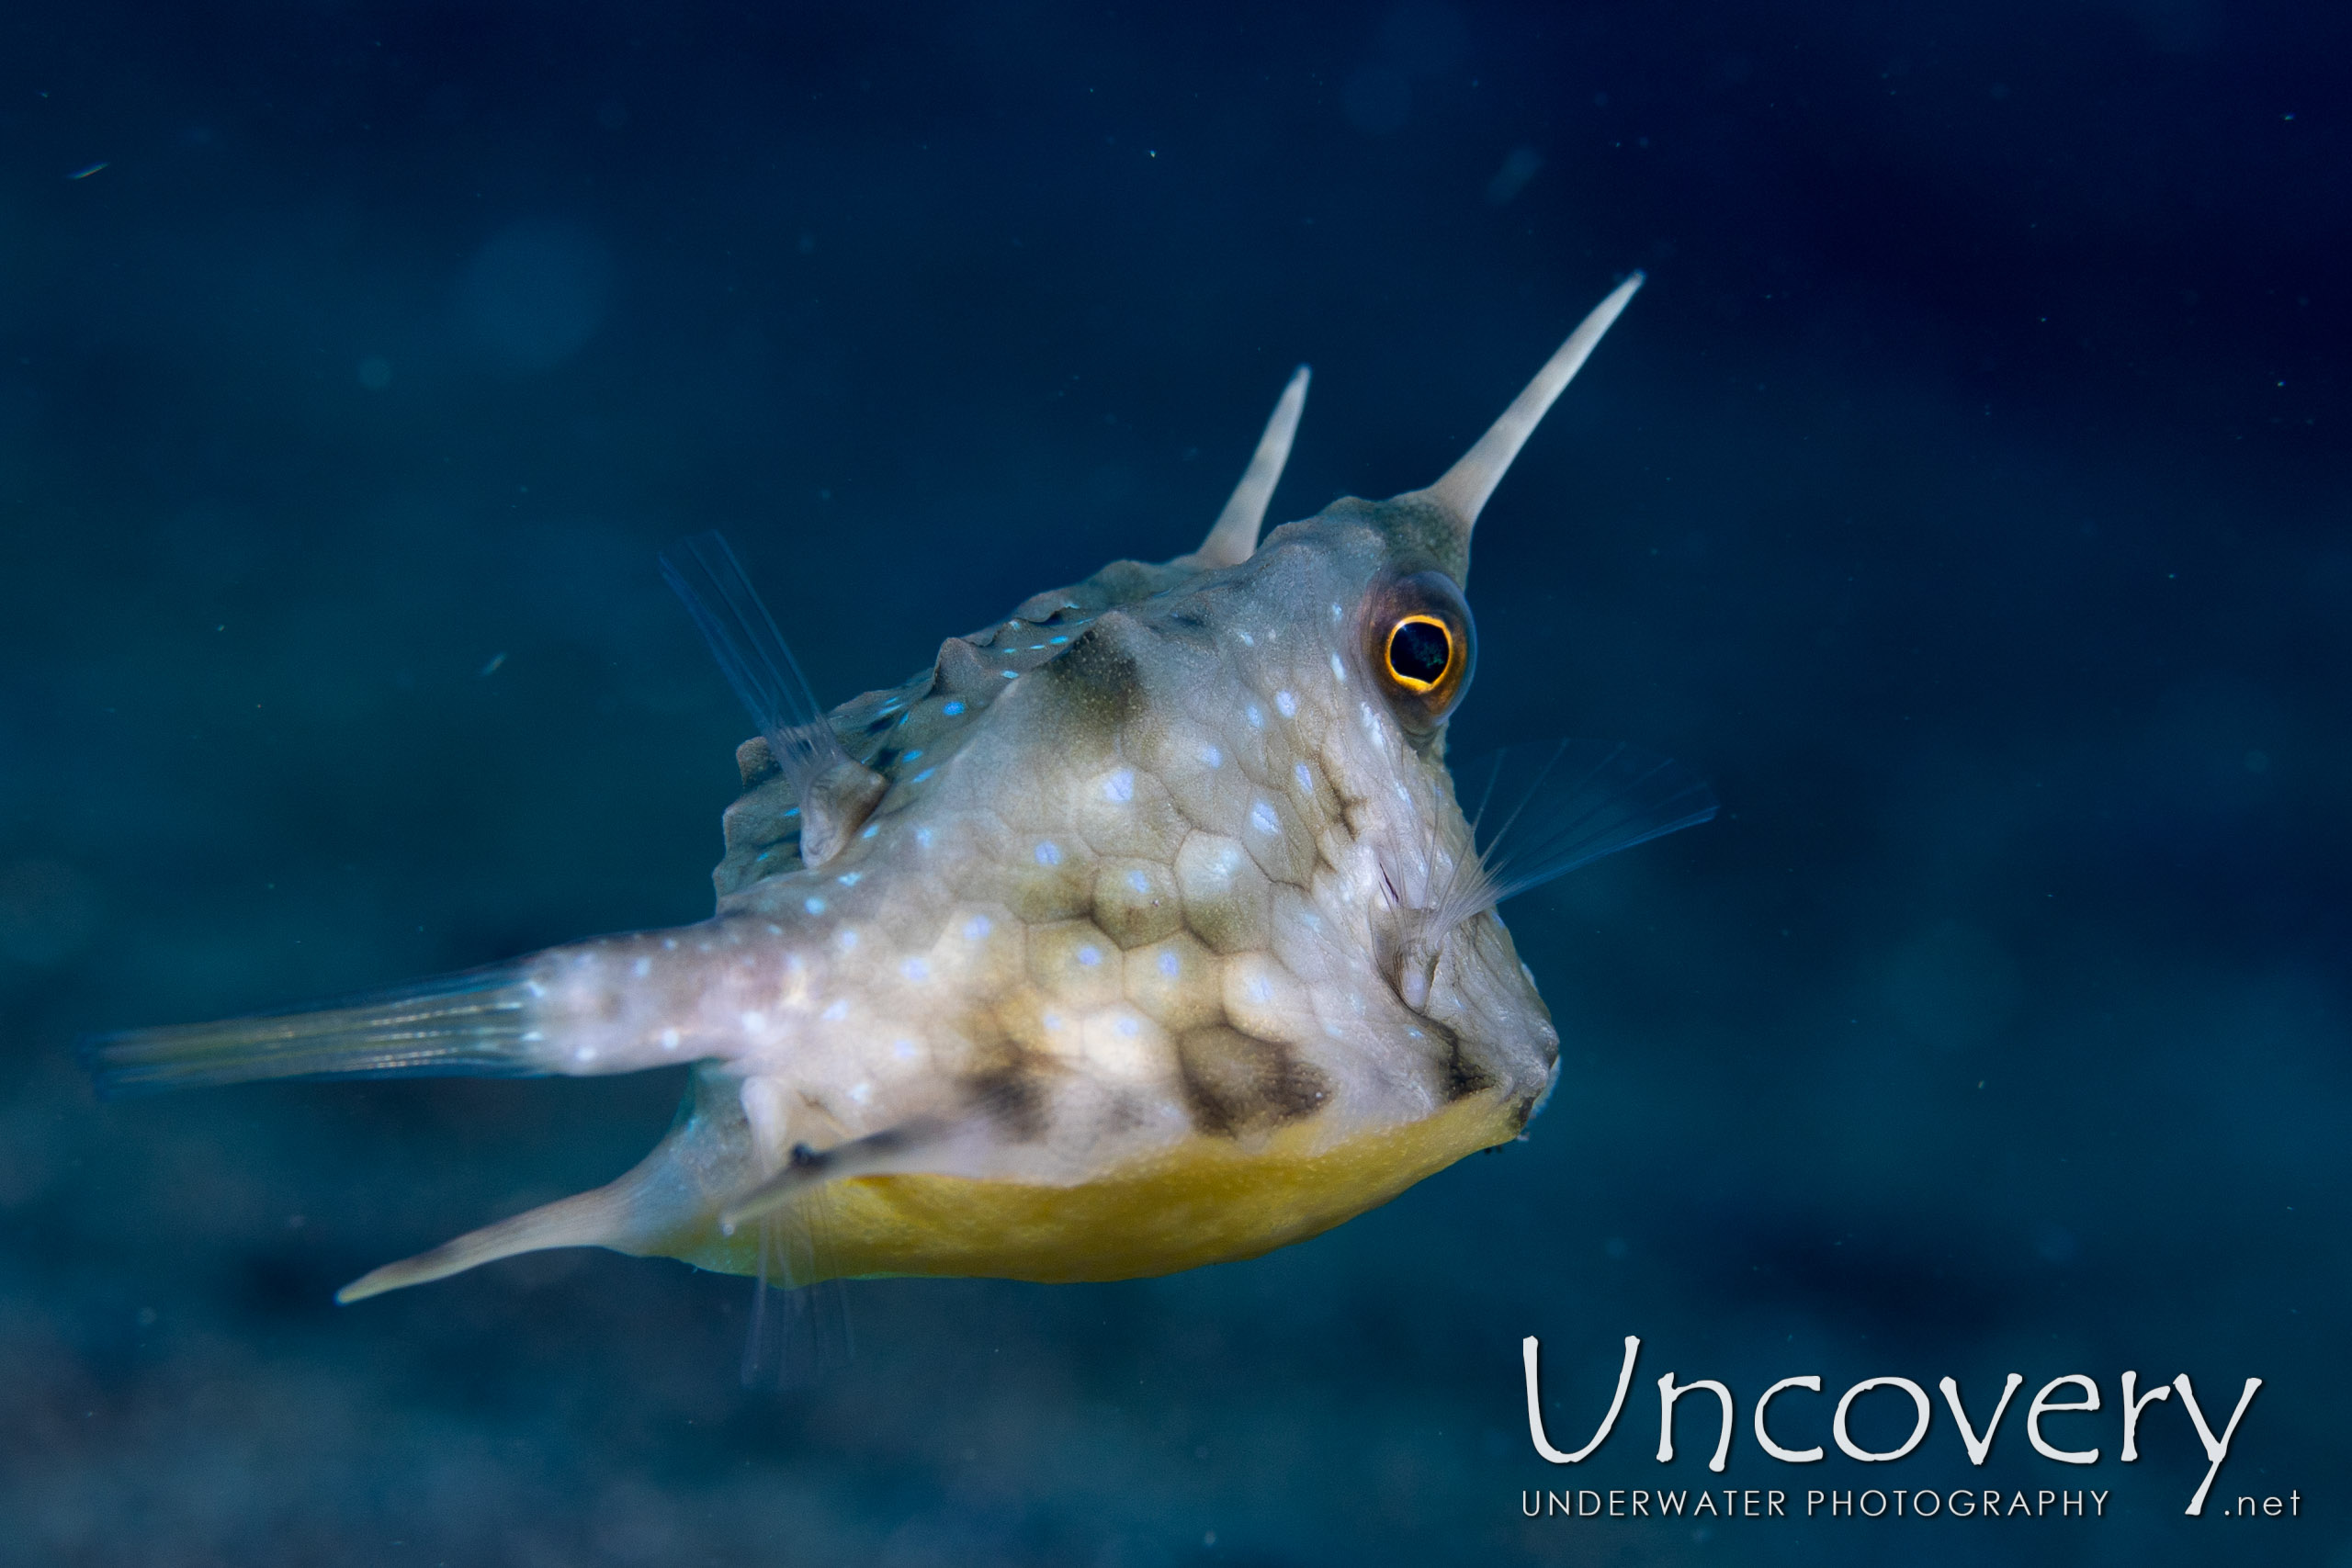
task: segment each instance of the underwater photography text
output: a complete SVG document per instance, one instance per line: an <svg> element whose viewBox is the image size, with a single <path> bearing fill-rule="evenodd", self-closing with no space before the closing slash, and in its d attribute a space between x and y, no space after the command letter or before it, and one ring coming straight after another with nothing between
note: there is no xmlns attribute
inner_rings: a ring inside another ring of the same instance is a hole
<svg viewBox="0 0 2352 1568"><path fill-rule="evenodd" d="M1806 1489L1803 1504L1805 1517L1898 1516L2106 1517L2109 1491L2079 1489L1966 1488ZM1900 1461L1921 1449L1935 1420L1935 1404L1921 1382L1896 1374L1860 1378L1843 1391L1834 1405L1826 1434L1846 1458L1863 1464ZM1657 1517L1787 1517L1792 1496L1780 1489L1726 1489L1719 1510L1711 1493L1613 1489L1522 1494L1521 1513L1535 1516ZM2184 1514L2199 1517L2263 1379L2247 1376L2218 1435L2187 1372L2142 1390L2136 1370L2120 1374L2120 1443L2114 1456L2125 1464L2139 1461L2142 1426L2152 1405L2177 1399L2209 1464ZM2028 1443L2041 1459L2079 1468L2098 1465L2108 1453L2103 1442L2067 1448L2090 1437L2086 1423L2045 1430L2048 1416L2086 1416L2104 1408L2100 1383L2088 1372L2064 1372L2045 1381L2028 1402L2023 1421ZM1588 1442L1569 1452L1551 1441L1543 1412L1539 1338L1529 1335L1521 1344L1529 1433L1536 1454L1555 1466L1580 1464L1599 1452L1616 1428L1631 1390L1642 1340L1629 1334L1611 1400ZM1700 1416L1721 1412L1708 1470L1724 1473L1736 1428L1738 1402L1727 1383L1703 1376L1684 1382L1669 1370L1658 1379L1658 1463L1674 1461L1676 1406L1689 1395L1708 1395L1695 1406ZM1825 1381L1816 1373L1781 1377L1754 1400L1750 1421L1755 1443L1769 1458L1789 1466L1822 1462L1828 1455L1826 1446L1788 1447L1791 1427L1818 1435L1799 1407L1775 1414L1775 1401L1792 1393L1824 1395ZM1936 1382L1972 1467L1983 1467L2026 1377L2011 1371L1987 1410L1973 1418L1955 1377L1944 1375ZM1914 1418L1907 1435L1893 1448L1866 1448L1852 1432L1853 1413L1866 1395L1907 1395ZM2302 1494L2291 1489L2283 1496L2239 1497L2220 1511L2226 1516L2301 1517Z"/></svg>

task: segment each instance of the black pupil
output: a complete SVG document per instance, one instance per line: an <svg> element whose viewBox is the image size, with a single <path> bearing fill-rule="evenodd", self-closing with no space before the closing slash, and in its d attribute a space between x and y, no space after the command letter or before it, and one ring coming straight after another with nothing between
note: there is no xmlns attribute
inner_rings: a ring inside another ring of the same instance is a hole
<svg viewBox="0 0 2352 1568"><path fill-rule="evenodd" d="M1391 668L1398 677L1433 686L1445 672L1451 657L1451 638L1442 627L1424 621L1408 621L1396 627L1388 649Z"/></svg>

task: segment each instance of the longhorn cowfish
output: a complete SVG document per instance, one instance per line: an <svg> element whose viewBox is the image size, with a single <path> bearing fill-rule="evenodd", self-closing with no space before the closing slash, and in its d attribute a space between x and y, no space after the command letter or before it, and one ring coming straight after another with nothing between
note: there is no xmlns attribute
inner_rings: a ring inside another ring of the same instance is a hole
<svg viewBox="0 0 2352 1568"><path fill-rule="evenodd" d="M745 791L727 812L715 916L696 926L600 938L309 1010L116 1034L85 1047L102 1093L290 1077L624 1073L693 1063L685 1102L667 1138L620 1179L372 1271L338 1292L346 1303L538 1248L594 1245L798 1285L842 1276L961 1275L1069 1282L1148 1276L1254 1256L1338 1225L1464 1156L1519 1137L1555 1081L1559 1037L1495 906L1577 863L1713 816L1708 789L1680 767L1632 748L1569 740L1505 752L1456 790L1444 757L1448 720L1472 682L1476 636L1464 592L1474 524L1521 446L1641 284L1632 275L1587 318L1487 433L1434 485L1377 502L1350 497L1258 537L1308 388L1305 367L1291 379L1234 494L1198 550L1159 565L1121 560L942 648L932 669L822 713L725 541L703 535L662 559L761 732L736 753Z"/></svg>

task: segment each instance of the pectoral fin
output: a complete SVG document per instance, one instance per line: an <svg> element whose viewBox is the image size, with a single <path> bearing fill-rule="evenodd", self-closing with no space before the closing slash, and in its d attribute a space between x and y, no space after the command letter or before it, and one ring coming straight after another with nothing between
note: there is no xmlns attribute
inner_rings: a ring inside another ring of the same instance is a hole
<svg viewBox="0 0 2352 1568"><path fill-rule="evenodd" d="M1608 855L1713 818L1719 808L1712 789L1686 766L1626 743L1565 739L1505 749L1461 768L1463 804L1476 829L1481 866L1498 902Z"/></svg>
<svg viewBox="0 0 2352 1568"><path fill-rule="evenodd" d="M983 1131L985 1123L922 1118L820 1151L804 1144L794 1146L784 1168L731 1201L718 1215L721 1232L732 1235L741 1225L777 1210L810 1186L855 1177L950 1170L964 1162L950 1157L957 1142Z"/></svg>

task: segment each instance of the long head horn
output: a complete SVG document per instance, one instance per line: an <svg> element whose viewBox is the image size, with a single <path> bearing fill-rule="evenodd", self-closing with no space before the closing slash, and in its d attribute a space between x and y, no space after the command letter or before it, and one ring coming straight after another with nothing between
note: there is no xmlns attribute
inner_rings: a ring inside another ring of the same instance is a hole
<svg viewBox="0 0 2352 1568"><path fill-rule="evenodd" d="M1289 455L1311 378L1309 367L1300 365L1282 393L1249 466L1205 540L1187 560L1206 570L1238 564L1252 555L1268 506Z"/></svg>
<svg viewBox="0 0 2352 1568"><path fill-rule="evenodd" d="M1433 485L1396 499L1421 502L1441 511L1452 522L1464 555L1477 516L1525 441L1644 282L1645 275L1637 271L1630 275L1589 313L1479 441Z"/></svg>

